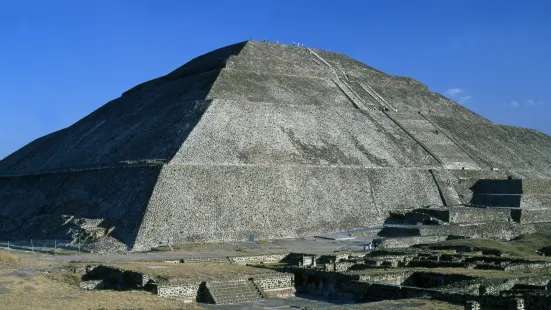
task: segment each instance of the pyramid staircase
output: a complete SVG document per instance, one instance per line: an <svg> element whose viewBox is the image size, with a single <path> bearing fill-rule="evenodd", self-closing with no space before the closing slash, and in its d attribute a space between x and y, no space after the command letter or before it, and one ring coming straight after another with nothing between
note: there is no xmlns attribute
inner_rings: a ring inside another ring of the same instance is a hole
<svg viewBox="0 0 551 310"><path fill-rule="evenodd" d="M354 90L348 82L348 77L340 68L338 72L333 66L317 53L313 49L306 48L316 61L316 59L320 61L333 73L334 77L332 80L335 84L345 95L354 105L357 108L361 110L370 109L374 108L371 104L367 104ZM316 63L320 63L317 60Z"/></svg>
<svg viewBox="0 0 551 310"><path fill-rule="evenodd" d="M242 303L260 300L265 298L261 289L254 284L251 280L241 279L233 280L221 282L207 282L206 287L211 297L214 304L231 304Z"/></svg>
<svg viewBox="0 0 551 310"><path fill-rule="evenodd" d="M447 169L480 169L478 164L444 132L433 124L430 120L420 113L416 114L387 113L387 115L414 139Z"/></svg>
<svg viewBox="0 0 551 310"><path fill-rule="evenodd" d="M417 115L392 113L384 113L405 131L439 162L446 168L451 169L480 169L479 165L460 147L450 138L448 134L439 128L421 113ZM348 78L344 72L339 72L328 62L312 49L308 49L311 55L326 65L335 76L333 81L338 87L353 103L359 109L369 109L373 107L364 101L347 82ZM365 83L360 83L361 88L373 98L382 107L388 109L388 111L396 112L397 110L371 87Z"/></svg>

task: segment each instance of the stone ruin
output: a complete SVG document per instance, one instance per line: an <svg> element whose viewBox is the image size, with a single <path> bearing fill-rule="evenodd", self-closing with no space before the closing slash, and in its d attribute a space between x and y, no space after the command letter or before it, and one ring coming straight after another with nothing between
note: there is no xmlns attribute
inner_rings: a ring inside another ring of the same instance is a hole
<svg viewBox="0 0 551 310"><path fill-rule="evenodd" d="M237 264L257 267L266 270L257 274L218 279L201 279L197 281L181 280L176 273L168 277L156 275L153 268L146 271L137 271L129 264L122 268L115 265L90 265L78 272L82 273L80 288L90 290L146 290L161 297L179 298L187 302L222 304L235 304L272 299L279 299L295 296L327 300L346 305L392 300L419 298L445 302L457 305L464 305L465 309L480 309L484 310L499 309L536 310L551 308L551 277L549 273L551 261L529 260L499 256L495 253L471 253L460 247L454 247L455 254L450 253L450 248L443 252L422 248L414 248L386 250L382 249L339 252L321 254L303 253L222 257L197 257L192 260L166 261L176 269L180 266L198 263L223 263L228 267ZM540 270L540 272L510 273L522 269ZM147 262L154 265L161 262Z"/></svg>
<svg viewBox="0 0 551 310"><path fill-rule="evenodd" d="M235 304L270 299L278 299L290 297L295 295L294 280L294 274L269 271L263 274L244 275L228 278L223 277L215 280L196 279L197 281L183 280L173 273L168 277L156 275L152 272L146 272L126 269L108 265L89 265L83 270L78 270L81 275L80 288L86 290L114 290L123 291L136 290L147 291L162 297L177 298L190 303ZM206 263L218 263L223 262L227 267L233 264L244 265L244 264L278 262L287 255L262 255L258 256L247 256L225 257L225 261L218 258L198 257L194 260L164 261L173 265L176 270L180 264ZM154 265L148 267L167 267Z"/></svg>
<svg viewBox="0 0 551 310"><path fill-rule="evenodd" d="M389 75L344 55L315 49L264 42L247 41L219 49L198 57L166 75L138 85L69 127L37 139L0 161L0 239L70 239L99 244L105 250L147 250L160 244L247 240L251 235L260 240L308 236L357 228L380 226L402 213L404 219L421 219L407 233L405 228L382 232L400 235L406 239L465 234L473 232L482 236L498 231L495 237L509 238L525 231L547 230L551 217L551 137L535 130L495 124L410 78ZM481 223L493 223L496 229L484 229Z"/></svg>
<svg viewBox="0 0 551 310"><path fill-rule="evenodd" d="M405 250L395 250L386 252L382 250L318 255L291 253L277 265L259 264L258 267L277 270L286 274L294 274L294 283L297 294L313 295L341 302L348 300L360 303L417 298L431 299L458 305L464 305L464 309L489 309L542 310L551 308L551 276L547 273L532 275L520 275L514 278L507 274L487 278L481 275L470 275L462 273L459 268L479 270L514 270L513 268L538 269L549 268L551 262L503 258L486 255L477 256L458 254L454 255L409 248Z"/></svg>

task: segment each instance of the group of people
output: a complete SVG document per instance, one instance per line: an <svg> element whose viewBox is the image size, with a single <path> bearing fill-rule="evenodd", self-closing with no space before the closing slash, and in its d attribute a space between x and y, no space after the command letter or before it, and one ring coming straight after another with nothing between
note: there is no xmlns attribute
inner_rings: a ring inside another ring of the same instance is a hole
<svg viewBox="0 0 551 310"><path fill-rule="evenodd" d="M304 43L302 42L293 42L292 45L295 46L304 47ZM263 42L271 42L271 41L266 39L265 37L263 40ZM278 42L277 39L275 43L279 44L279 40Z"/></svg>

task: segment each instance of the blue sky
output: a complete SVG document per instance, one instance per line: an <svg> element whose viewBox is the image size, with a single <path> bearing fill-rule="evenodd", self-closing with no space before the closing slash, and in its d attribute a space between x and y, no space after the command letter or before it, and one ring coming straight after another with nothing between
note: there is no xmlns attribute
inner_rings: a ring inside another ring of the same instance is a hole
<svg viewBox="0 0 551 310"><path fill-rule="evenodd" d="M0 159L38 137L68 126L135 85L167 73L193 58L213 49L244 40L266 38L286 43L301 41L307 46L344 53L369 65L391 74L410 76L495 122L537 129L551 135L551 1L466 0L462 1L425 0L383 1L289 1L139 1L98 0L94 1L16 1L0 0Z"/></svg>

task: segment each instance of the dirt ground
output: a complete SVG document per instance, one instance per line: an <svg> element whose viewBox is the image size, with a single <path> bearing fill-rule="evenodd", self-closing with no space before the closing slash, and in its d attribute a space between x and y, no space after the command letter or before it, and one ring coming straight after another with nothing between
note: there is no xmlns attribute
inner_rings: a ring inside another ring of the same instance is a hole
<svg viewBox="0 0 551 310"><path fill-rule="evenodd" d="M40 255L16 254L8 254L0 249L0 308L8 310L49 309L62 309L66 310L79 309L201 309L193 304L185 304L182 300L162 298L148 292L132 291L121 292L109 291L87 291L80 289L77 285L79 278L76 274L71 273L70 268L66 268L62 265L50 260L42 260Z"/></svg>
<svg viewBox="0 0 551 310"><path fill-rule="evenodd" d="M136 271L150 276L162 278L168 280L172 279L183 282L195 282L221 280L238 277L272 273L278 273L268 269L258 268L241 265L226 263L198 263L182 264L155 262L133 262L131 263L120 263L104 264L107 266L111 266L126 270Z"/></svg>

